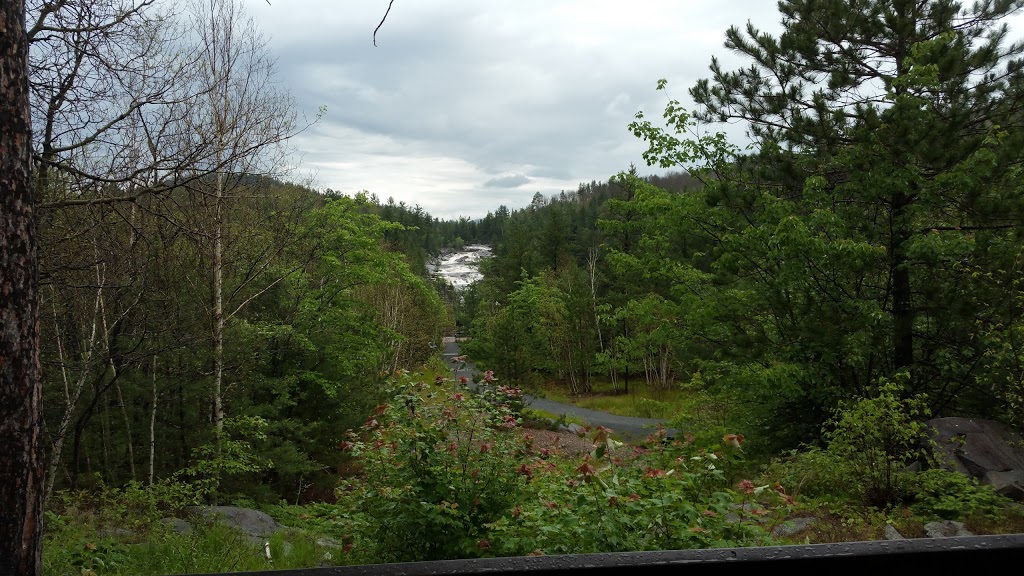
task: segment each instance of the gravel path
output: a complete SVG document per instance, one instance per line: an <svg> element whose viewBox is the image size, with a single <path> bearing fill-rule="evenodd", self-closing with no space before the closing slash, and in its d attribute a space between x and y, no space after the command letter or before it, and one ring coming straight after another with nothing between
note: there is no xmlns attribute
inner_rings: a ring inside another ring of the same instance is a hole
<svg viewBox="0 0 1024 576"><path fill-rule="evenodd" d="M564 414L580 418L592 425L600 425L611 429L628 439L635 440L643 439L653 431L659 423L665 423L662 419L641 418L616 415L605 412L582 408L572 405L526 395L526 402L529 407L539 409L556 414ZM461 354L459 343L453 338L445 338L445 344L443 358L449 364L451 359ZM471 379L480 372L472 362L467 362L464 367L454 372L454 377L463 376ZM669 436L673 435L674 431L669 430Z"/></svg>

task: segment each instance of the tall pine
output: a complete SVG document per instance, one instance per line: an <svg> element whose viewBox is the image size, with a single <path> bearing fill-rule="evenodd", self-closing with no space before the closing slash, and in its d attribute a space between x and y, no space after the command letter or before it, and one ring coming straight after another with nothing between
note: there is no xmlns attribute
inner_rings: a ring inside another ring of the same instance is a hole
<svg viewBox="0 0 1024 576"><path fill-rule="evenodd" d="M1020 329L1021 226L1024 216L1020 185L1022 84L1020 42L1009 42L1006 18L1024 6L1021 0L988 0L967 6L947 0L789 0L779 2L783 30L776 37L749 25L727 31L725 47L747 60L746 66L728 72L713 58L710 77L691 88L699 122L743 122L754 145L751 154L723 163L707 145L690 148L648 122L637 122L635 131L651 143L646 159L668 166L687 158L705 162L710 177L704 190L681 211L696 235L714 243L709 271L717 273L718 298L709 300L716 322L732 325L725 341L718 327L716 357L747 358L760 374L775 373L774 378L756 378L742 369L731 381L753 381L767 399L775 393L769 421L806 422L809 435L842 397L865 391L881 377L909 371L908 392L927 392L936 411L1008 416L1005 399L1021 391L1020 373L1008 368L1024 359L1019 345L1006 345ZM665 113L671 125L686 129L694 121L674 102ZM995 365L1002 366L998 382L991 375Z"/></svg>

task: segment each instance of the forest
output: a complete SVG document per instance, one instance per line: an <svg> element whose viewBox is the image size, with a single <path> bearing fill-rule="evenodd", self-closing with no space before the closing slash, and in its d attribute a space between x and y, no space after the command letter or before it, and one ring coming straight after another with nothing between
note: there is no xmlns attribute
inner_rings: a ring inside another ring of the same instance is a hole
<svg viewBox="0 0 1024 576"><path fill-rule="evenodd" d="M645 144L644 163L553 196L538 192L527 207L499 206L480 219L441 220L421 208L366 192L350 195L287 179L291 137L318 120L301 118L273 76L273 61L237 1L210 0L180 19L166 18L152 2L40 1L27 4L33 198L38 240L37 302L44 459L42 573L85 575L229 571L477 557L817 543L931 535L930 522L953 522L971 534L1024 533L1024 505L944 465L924 421L941 417L983 418L1012 430L1024 429L1024 43L1011 40L1006 20L1024 7L1023 1L987 0L967 5L949 0L779 1L782 32L773 36L751 24L727 30L724 47L745 63L729 70L710 54L710 76L686 88L651 80L668 101L660 119L639 113L626 129ZM286 528L261 542L195 520L195 509L220 505L260 509ZM427 264L470 243L492 246L480 280L461 292L430 276ZM531 406L532 397L662 422L644 440ZM744 125L750 142L738 143L719 130L725 122ZM173 517L197 524L189 533L168 528ZM459 356L441 356L458 333Z"/></svg>

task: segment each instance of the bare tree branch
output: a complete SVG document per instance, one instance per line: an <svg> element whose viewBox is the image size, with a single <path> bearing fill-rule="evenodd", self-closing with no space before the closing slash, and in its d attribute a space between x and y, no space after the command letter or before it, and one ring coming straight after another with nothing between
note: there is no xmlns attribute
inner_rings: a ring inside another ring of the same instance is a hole
<svg viewBox="0 0 1024 576"><path fill-rule="evenodd" d="M385 22L388 15L392 6L394 0L390 0L389 5L384 16L373 32L373 44L376 48L376 34Z"/></svg>

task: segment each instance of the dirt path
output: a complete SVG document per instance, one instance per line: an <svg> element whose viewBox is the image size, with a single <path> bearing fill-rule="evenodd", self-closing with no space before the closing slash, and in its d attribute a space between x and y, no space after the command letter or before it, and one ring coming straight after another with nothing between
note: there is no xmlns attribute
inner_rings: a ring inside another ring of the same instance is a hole
<svg viewBox="0 0 1024 576"><path fill-rule="evenodd" d="M630 440L640 440L653 432L657 425L665 422L664 420L623 416L578 407L574 405L557 402L527 395L527 406L556 414L564 414L577 417L595 426L599 425L609 428ZM459 343L453 338L445 338L443 357L445 361L450 363L451 359L461 354ZM473 362L467 362L463 368L454 372L455 377L464 376L471 379L479 372ZM669 434L674 434L670 429Z"/></svg>

